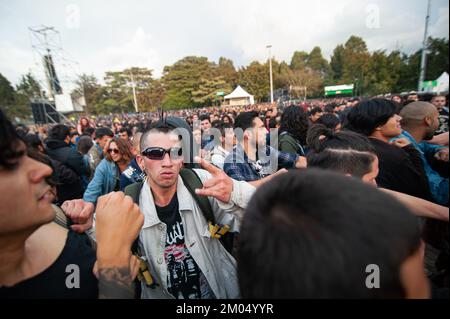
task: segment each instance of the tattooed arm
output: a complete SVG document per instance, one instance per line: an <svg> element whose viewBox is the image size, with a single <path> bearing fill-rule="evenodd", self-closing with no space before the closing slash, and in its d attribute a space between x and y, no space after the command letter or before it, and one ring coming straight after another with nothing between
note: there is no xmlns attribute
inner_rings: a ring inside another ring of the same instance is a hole
<svg viewBox="0 0 450 319"><path fill-rule="evenodd" d="M99 269L99 299L130 299L134 298L134 292L132 282L131 275L129 267L112 267L108 268L103 268Z"/></svg>
<svg viewBox="0 0 450 319"><path fill-rule="evenodd" d="M134 271L136 265L134 260L131 256L131 245L138 235L144 220L139 208L132 200L129 196L125 196L122 192L114 192L99 198L96 212L97 216L96 221L97 254L99 286L99 298L111 298L118 299L134 297L133 283Z"/></svg>

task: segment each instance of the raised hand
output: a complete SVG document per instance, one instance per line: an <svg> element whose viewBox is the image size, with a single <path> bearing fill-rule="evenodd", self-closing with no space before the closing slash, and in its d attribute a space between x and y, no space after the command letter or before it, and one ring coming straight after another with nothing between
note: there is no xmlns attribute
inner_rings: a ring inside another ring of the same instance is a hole
<svg viewBox="0 0 450 319"><path fill-rule="evenodd" d="M212 178L204 182L203 183L203 189L196 189L196 194L203 196L210 196L215 198L221 201L226 203L230 202L231 198L231 194L233 190L233 182L231 178L227 175L220 169L208 162L196 156L195 161L200 164L202 168L208 171L212 176Z"/></svg>
<svg viewBox="0 0 450 319"><path fill-rule="evenodd" d="M61 208L64 212L67 217L71 219L74 224L71 227L72 230L78 233L82 233L86 231L91 228L93 224L93 220L94 206L92 203L85 202L81 199L76 199L74 200L66 201L62 204Z"/></svg>

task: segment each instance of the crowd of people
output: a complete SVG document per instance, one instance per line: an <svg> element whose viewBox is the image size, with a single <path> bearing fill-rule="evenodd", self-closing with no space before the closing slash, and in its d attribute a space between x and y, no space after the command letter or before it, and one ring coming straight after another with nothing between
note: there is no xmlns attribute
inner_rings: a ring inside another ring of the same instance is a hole
<svg viewBox="0 0 450 319"><path fill-rule="evenodd" d="M263 104L100 116L81 116L77 122L34 127L14 126L0 109L0 298L133 298L166 299L305 298L448 298L449 215L448 206L448 104L446 95L436 95L427 100L412 92L408 97L343 98L310 100L295 104ZM368 267L374 265L379 268L378 279L368 283ZM73 276L66 268L75 265L78 270L78 282Z"/></svg>

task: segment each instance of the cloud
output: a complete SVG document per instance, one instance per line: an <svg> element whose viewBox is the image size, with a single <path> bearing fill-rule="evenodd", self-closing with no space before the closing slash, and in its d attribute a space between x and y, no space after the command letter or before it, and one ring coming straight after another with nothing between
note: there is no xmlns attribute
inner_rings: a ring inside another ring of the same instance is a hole
<svg viewBox="0 0 450 319"><path fill-rule="evenodd" d="M162 72L163 66L157 50L152 45L152 36L144 31L143 27L138 27L129 40L124 42L125 43L106 47L95 52L92 56L88 56L89 60L83 62L85 67L83 68L85 72L93 72L101 80L106 71L118 71L133 67L143 67L153 69L155 76L160 76Z"/></svg>
<svg viewBox="0 0 450 319"><path fill-rule="evenodd" d="M12 84L16 84L19 80L21 75L28 73L35 64L31 50L24 50L15 46L8 42L0 42L0 71Z"/></svg>

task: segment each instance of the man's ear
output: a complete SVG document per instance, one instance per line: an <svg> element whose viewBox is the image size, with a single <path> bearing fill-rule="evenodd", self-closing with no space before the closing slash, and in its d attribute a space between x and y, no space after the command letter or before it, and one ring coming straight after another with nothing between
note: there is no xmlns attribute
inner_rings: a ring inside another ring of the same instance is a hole
<svg viewBox="0 0 450 319"><path fill-rule="evenodd" d="M138 154L137 156L136 154L136 161L138 165L141 169L143 172L145 168L145 166L144 159L142 155Z"/></svg>
<svg viewBox="0 0 450 319"><path fill-rule="evenodd" d="M433 120L430 116L426 116L423 120L427 127L431 126L433 124Z"/></svg>

